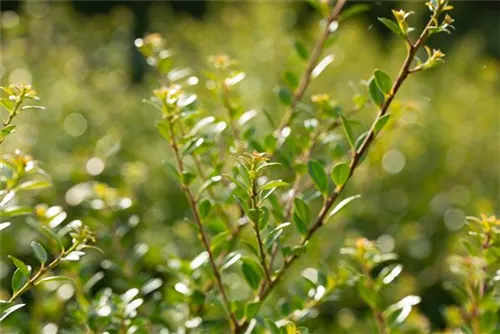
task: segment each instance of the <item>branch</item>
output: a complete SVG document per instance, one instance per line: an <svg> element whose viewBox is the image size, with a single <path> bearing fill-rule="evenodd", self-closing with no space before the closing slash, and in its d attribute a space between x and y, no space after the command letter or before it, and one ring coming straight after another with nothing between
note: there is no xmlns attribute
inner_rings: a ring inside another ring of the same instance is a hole
<svg viewBox="0 0 500 334"><path fill-rule="evenodd" d="M362 157L366 154L368 150L375 138L375 127L378 120L386 114L395 96L410 73L410 67L416 53L428 36L430 26L436 18L436 14L434 14L415 43L408 46L408 52L406 58L390 92L387 96L370 128L369 132L359 149L353 152L353 157L349 167L349 175L347 181L342 185L336 187L334 191L329 197L322 207L314 223L302 241L300 246L305 246L309 241L317 230L323 225L328 213L349 181L360 162ZM268 285L265 289L262 289L259 294L259 300L264 301L294 262L301 256L297 253L294 253L286 258L282 269ZM241 326L249 325L246 323Z"/></svg>
<svg viewBox="0 0 500 334"><path fill-rule="evenodd" d="M219 290L221 294L228 313L231 326L233 332L239 328L239 323L231 309L231 305L226 293L219 270L216 265L215 258L210 248L210 244L204 230L198 208L197 201L195 197L188 186L181 181L181 186L187 197L193 214L194 220L197 226L200 238L203 244L203 245L209 256L209 261L213 271ZM168 120L171 139L170 143L173 150L180 174L182 175L184 171L184 164L179 152L179 147L178 147L174 131L174 125L170 117Z"/></svg>
<svg viewBox="0 0 500 334"><path fill-rule="evenodd" d="M312 72L317 64L322 51L327 40L331 33L330 28L331 23L336 20L347 0L338 0L335 6L330 13L326 21L324 29L317 40L310 58L305 71L300 81L298 86L294 92L291 105L287 109L282 120L281 121L276 133L280 134L283 129L289 125L294 109L303 96L310 82Z"/></svg>
<svg viewBox="0 0 500 334"><path fill-rule="evenodd" d="M69 254L73 251L81 244L75 243L67 250L63 251L47 266L42 265L37 273L23 285L20 289L15 292L9 300L9 302L12 302L30 289L31 287L36 285L39 278L40 278L48 271L52 269L57 266L60 262L62 258Z"/></svg>

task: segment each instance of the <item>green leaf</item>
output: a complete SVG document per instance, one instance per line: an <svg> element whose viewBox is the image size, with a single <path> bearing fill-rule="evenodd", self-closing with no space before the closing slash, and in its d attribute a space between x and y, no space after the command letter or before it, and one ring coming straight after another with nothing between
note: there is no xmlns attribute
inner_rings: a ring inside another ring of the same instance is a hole
<svg viewBox="0 0 500 334"><path fill-rule="evenodd" d="M73 282L75 281L71 278L66 276L52 276L48 277L45 277L39 280L34 284L37 285L48 282L59 281L66 281Z"/></svg>
<svg viewBox="0 0 500 334"><path fill-rule="evenodd" d="M344 199L329 213L326 219L326 221L327 221L337 214L339 212L345 207L349 204L356 199L361 198L361 195L355 195Z"/></svg>
<svg viewBox="0 0 500 334"><path fill-rule="evenodd" d="M259 209L261 212L260 217L259 215L258 226L259 230L263 230L267 225L269 221L269 211L267 207L264 206Z"/></svg>
<svg viewBox="0 0 500 334"><path fill-rule="evenodd" d="M181 180L180 175L178 170L174 165L169 162L165 162L166 165L169 171L176 180L180 182Z"/></svg>
<svg viewBox="0 0 500 334"><path fill-rule="evenodd" d="M286 105L291 106L293 98L291 93L288 89L284 88L279 88L278 92L278 96L281 102Z"/></svg>
<svg viewBox="0 0 500 334"><path fill-rule="evenodd" d="M249 257L242 257L242 269L243 275L245 279L249 285L254 291L258 289L263 276L263 271L258 262Z"/></svg>
<svg viewBox="0 0 500 334"><path fill-rule="evenodd" d="M274 180L270 181L261 187L260 190L268 190L279 187L287 186L288 184L288 183L283 181L280 179L276 180Z"/></svg>
<svg viewBox="0 0 500 334"><path fill-rule="evenodd" d="M42 245L35 241L34 240L31 244L31 247L35 255L42 265L43 265L46 263L47 259L47 253L43 247Z"/></svg>
<svg viewBox="0 0 500 334"><path fill-rule="evenodd" d="M392 115L388 113L377 119L377 120L374 127L374 133L376 134L380 132L386 124L389 119L391 116Z"/></svg>
<svg viewBox="0 0 500 334"><path fill-rule="evenodd" d="M328 178L323 166L321 163L315 160L309 160L308 165L308 170L311 177L315 186L322 194L326 194L328 190Z"/></svg>
<svg viewBox="0 0 500 334"><path fill-rule="evenodd" d="M383 93L379 88L376 82L374 77L372 77L369 82L369 84L368 88L369 94L372 100L376 105L380 107L384 102L385 101L385 97Z"/></svg>
<svg viewBox="0 0 500 334"><path fill-rule="evenodd" d="M355 149L358 153L362 146L365 141L366 137L371 133L368 131L363 133L356 139L355 144ZM363 159L363 157L360 158Z"/></svg>
<svg viewBox="0 0 500 334"><path fill-rule="evenodd" d="M37 181L28 181L22 184L15 188L16 192L17 191L36 190L43 189L50 187L51 187L51 183L50 183L46 181L41 181L35 180Z"/></svg>
<svg viewBox="0 0 500 334"><path fill-rule="evenodd" d="M64 251L64 246L61 239L60 238L53 230L46 226L42 226L41 229L50 237L57 241L57 242L61 248L62 251Z"/></svg>
<svg viewBox="0 0 500 334"><path fill-rule="evenodd" d="M296 213L298 212L294 212L293 215L293 221L296 226L298 231L303 235L307 234L308 231L306 222Z"/></svg>
<svg viewBox="0 0 500 334"><path fill-rule="evenodd" d="M191 184L192 182L196 177L196 175L192 173L187 171L183 171L182 175L181 176L181 180L183 184L187 186Z"/></svg>
<svg viewBox="0 0 500 334"><path fill-rule="evenodd" d="M31 275L31 268L22 261L10 255L7 257L9 257L17 268L21 271L24 276L29 278Z"/></svg>
<svg viewBox="0 0 500 334"><path fill-rule="evenodd" d="M290 88L294 89L297 88L298 84L299 84L299 80L292 72L288 71L287 70L284 74L284 78L290 87Z"/></svg>
<svg viewBox="0 0 500 334"><path fill-rule="evenodd" d="M298 215L304 222L309 223L310 219L310 211L309 206L302 198L296 197L294 200L294 212L298 214Z"/></svg>
<svg viewBox="0 0 500 334"><path fill-rule="evenodd" d="M24 275L20 269L16 269L12 277L11 282L12 291L15 293L16 292L20 289L27 283L29 278Z"/></svg>
<svg viewBox="0 0 500 334"><path fill-rule="evenodd" d="M198 208L200 215L200 216L202 219L207 217L209 215L212 205L210 201L211 200L206 199L198 204Z"/></svg>
<svg viewBox="0 0 500 334"><path fill-rule="evenodd" d="M226 174L222 175L234 183L240 188L245 191L248 191L249 189L246 185L236 179L230 175Z"/></svg>
<svg viewBox="0 0 500 334"><path fill-rule="evenodd" d="M382 23L389 29L394 33L399 36L404 36L403 32L401 30L398 24L391 20L386 18L378 18L378 20Z"/></svg>
<svg viewBox="0 0 500 334"><path fill-rule="evenodd" d="M170 141L170 130L169 125L170 127L168 120L164 119L159 121L156 123L156 128L158 132L165 140Z"/></svg>
<svg viewBox="0 0 500 334"><path fill-rule="evenodd" d="M16 131L16 125L10 124L12 125L8 125L2 128L0 132L0 137L3 138L8 135Z"/></svg>
<svg viewBox="0 0 500 334"><path fill-rule="evenodd" d="M307 46L302 41L296 40L294 42L294 47L299 57L303 60L308 60L309 58L309 52Z"/></svg>
<svg viewBox="0 0 500 334"><path fill-rule="evenodd" d="M228 245L227 241L230 235L230 231L224 231L212 237L210 244L210 248L214 253L218 253L223 247Z"/></svg>
<svg viewBox="0 0 500 334"><path fill-rule="evenodd" d="M369 11L371 8L371 6L366 4L355 4L350 6L343 10L339 16L339 22L341 22L359 14Z"/></svg>
<svg viewBox="0 0 500 334"><path fill-rule="evenodd" d="M221 181L222 177L223 176L218 175L214 175L216 176L213 176L203 183L201 187L199 189L197 193L197 197L200 197L203 193L205 191L217 183Z"/></svg>
<svg viewBox="0 0 500 334"><path fill-rule="evenodd" d="M5 300L0 300L0 314L3 313L3 312L14 304L13 302Z"/></svg>
<svg viewBox="0 0 500 334"><path fill-rule="evenodd" d="M187 155L191 154L197 150L204 142L204 138L193 138L190 140L184 145L182 153L183 155Z"/></svg>
<svg viewBox="0 0 500 334"><path fill-rule="evenodd" d="M387 95L391 92L393 83L391 77L385 72L381 70L377 69L376 71L375 69L374 75L375 81L380 91Z"/></svg>
<svg viewBox="0 0 500 334"><path fill-rule="evenodd" d="M340 117L344 131L344 132L349 143L352 149L353 147L354 149L354 134L351 127L350 122L346 119L344 115L340 114Z"/></svg>
<svg viewBox="0 0 500 334"><path fill-rule="evenodd" d="M18 304L14 305L5 310L0 316L0 322L1 322L8 316L17 310L25 306L25 304Z"/></svg>
<svg viewBox="0 0 500 334"><path fill-rule="evenodd" d="M371 308L378 309L378 308L380 304L380 298L375 290L366 287L363 281L361 281L357 283L356 288L360 296L366 304L368 304Z"/></svg>
<svg viewBox="0 0 500 334"><path fill-rule="evenodd" d="M264 319L265 325L270 332L270 334L281 334L279 327L275 324L275 322L269 319Z"/></svg>
<svg viewBox="0 0 500 334"><path fill-rule="evenodd" d="M342 162L335 164L332 168L331 175L333 182L338 186L343 186L349 177L350 169L348 164L344 162Z"/></svg>
<svg viewBox="0 0 500 334"><path fill-rule="evenodd" d="M285 228L291 225L288 221L279 225L270 232L267 236L264 243L265 244L265 248L269 250L272 246L276 240L278 240L281 235L283 232L284 228Z"/></svg>
<svg viewBox="0 0 500 334"><path fill-rule="evenodd" d="M259 312L262 305L262 302L251 302L247 304L245 308L245 315L247 319L251 319L255 317L258 313Z"/></svg>
<svg viewBox="0 0 500 334"><path fill-rule="evenodd" d="M22 215L32 214L33 210L31 207L26 206L11 206L6 208L0 212L0 217L5 218Z"/></svg>

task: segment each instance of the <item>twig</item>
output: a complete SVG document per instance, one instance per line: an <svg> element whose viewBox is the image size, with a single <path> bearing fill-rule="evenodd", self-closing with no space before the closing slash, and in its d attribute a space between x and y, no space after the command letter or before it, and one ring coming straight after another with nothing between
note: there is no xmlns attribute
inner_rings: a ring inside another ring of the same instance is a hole
<svg viewBox="0 0 500 334"><path fill-rule="evenodd" d="M304 73L293 95L292 102L285 112L276 133L279 135L284 128L288 126L292 116L294 108L295 108L302 98L310 82L312 73L317 64L322 51L327 40L331 33L330 28L331 23L337 18L346 2L346 0L338 0L335 6L330 13L326 20L324 29L317 40Z"/></svg>
<svg viewBox="0 0 500 334"><path fill-rule="evenodd" d="M375 138L375 127L378 120L386 114L396 94L399 90L401 86L410 73L410 67L416 53L428 36L430 27L436 18L434 14L415 43L408 45L408 52L401 69L394 83L392 88L381 107L377 116L372 124L368 134L358 150L354 151L352 160L349 166L349 175L345 183L336 187L334 191L328 198L322 207L314 223L302 241L300 246L306 246L316 231L324 224L325 218L347 183L348 183L359 164L362 158L367 152ZM267 298L277 284L291 266L299 257L299 253L294 253L285 259L283 267L279 273L274 278L259 294L259 300L263 301ZM242 326L248 325L246 322Z"/></svg>
<svg viewBox="0 0 500 334"><path fill-rule="evenodd" d="M68 250L63 250L50 264L46 266L42 265L37 273L30 279L18 290L14 292L12 296L9 300L9 302L12 302L23 294L30 289L30 287L37 285L37 280L43 276L46 272L54 268L60 263L61 259L76 249L80 244L75 242Z"/></svg>
<svg viewBox="0 0 500 334"><path fill-rule="evenodd" d="M267 282L270 283L272 279L267 265L266 257L266 253L264 249L263 242L260 234L259 225L259 221L253 221L253 226L256 236L259 249L259 258L265 274ZM251 209L257 209L257 187L256 180L254 179L252 180L251 201Z"/></svg>
<svg viewBox="0 0 500 334"><path fill-rule="evenodd" d="M220 272L216 264L214 256L210 248L210 244L203 227L200 215L198 210L197 201L190 189L184 182L181 182L181 186L187 197L193 214L194 220L197 226L200 238L203 244L203 245L209 256L209 261L213 271L220 292L229 316L232 332L236 332L239 328L239 324L237 319L231 308L231 305L225 290ZM180 174L182 175L184 171L184 164L179 152L179 151L174 130L174 125L170 117L168 119L169 128L171 139L171 146L174 152L175 159L176 159Z"/></svg>

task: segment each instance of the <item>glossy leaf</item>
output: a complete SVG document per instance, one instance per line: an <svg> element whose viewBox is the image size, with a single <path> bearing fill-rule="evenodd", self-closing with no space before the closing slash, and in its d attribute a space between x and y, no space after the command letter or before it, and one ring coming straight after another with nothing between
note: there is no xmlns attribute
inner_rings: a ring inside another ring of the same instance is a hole
<svg viewBox="0 0 500 334"><path fill-rule="evenodd" d="M308 170L312 180L315 186L321 193L326 194L328 190L328 178L326 173L322 164L315 160L309 160L308 165Z"/></svg>
<svg viewBox="0 0 500 334"><path fill-rule="evenodd" d="M23 308L26 305L24 304L17 304L10 307L4 311L2 313L0 316L0 322L1 322L11 314L19 309Z"/></svg>
<svg viewBox="0 0 500 334"><path fill-rule="evenodd" d="M211 200L206 199L198 204L198 208L200 215L200 216L202 219L207 217L209 215L212 205L210 201Z"/></svg>
<svg viewBox="0 0 500 334"><path fill-rule="evenodd" d="M263 276L263 272L261 266L256 261L249 257L242 257L242 272L245 279L251 288L255 290L258 289Z"/></svg>
<svg viewBox="0 0 500 334"><path fill-rule="evenodd" d="M392 88L392 80L390 76L385 72L381 70L377 69L374 73L374 77L376 84L382 93L386 94L387 95L391 92Z"/></svg>
<svg viewBox="0 0 500 334"><path fill-rule="evenodd" d="M37 285L44 283L58 281L66 281L73 282L73 279L69 277L63 276L52 276L48 277L45 277L39 280L34 284Z"/></svg>
<svg viewBox="0 0 500 334"><path fill-rule="evenodd" d="M386 18L378 18L378 20L382 23L389 29L394 33L399 36L403 36L403 33L400 28L398 24L391 20Z"/></svg>
<svg viewBox="0 0 500 334"><path fill-rule="evenodd" d="M25 276L21 270L17 268L12 277L11 282L12 291L15 292L16 292L20 289L27 283L29 278Z"/></svg>
<svg viewBox="0 0 500 334"><path fill-rule="evenodd" d="M14 264L21 272L24 276L29 278L31 275L31 268L22 261L10 255L8 257L11 259Z"/></svg>
<svg viewBox="0 0 500 334"><path fill-rule="evenodd" d="M374 133L376 134L380 132L386 124L391 116L392 115L388 113L377 119L377 120L374 127Z"/></svg>
<svg viewBox="0 0 500 334"><path fill-rule="evenodd" d="M36 257L40 262L43 266L46 262L48 257L46 252L42 245L35 241L34 240L31 244L31 247Z"/></svg>
<svg viewBox="0 0 500 334"><path fill-rule="evenodd" d="M283 181L280 179L276 180L274 180L270 181L261 187L260 190L269 190L274 188L281 187L288 185L288 183Z"/></svg>
<svg viewBox="0 0 500 334"><path fill-rule="evenodd" d="M349 176L350 171L349 166L346 162L341 162L336 164L332 167L331 175L333 182L338 186L343 186L347 180Z"/></svg>
<svg viewBox="0 0 500 334"><path fill-rule="evenodd" d="M385 99L385 97L383 93L378 86L376 82L374 77L372 77L369 82L368 90L369 92L370 97L375 104L380 107L384 103Z"/></svg>

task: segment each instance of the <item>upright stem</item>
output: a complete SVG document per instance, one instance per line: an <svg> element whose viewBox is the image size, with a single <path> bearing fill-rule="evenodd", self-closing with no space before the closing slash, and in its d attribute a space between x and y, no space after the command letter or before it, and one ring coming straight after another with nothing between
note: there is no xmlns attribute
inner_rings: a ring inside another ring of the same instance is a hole
<svg viewBox="0 0 500 334"><path fill-rule="evenodd" d="M209 256L209 261L213 271L219 290L221 294L228 313L231 326L231 330L233 333L237 331L239 324L231 308L231 305L225 290L220 272L216 265L215 258L210 248L210 244L203 227L200 215L198 210L197 201L195 197L188 186L182 182L181 183L182 188L186 195L193 214L194 220L199 232L199 237L203 244L203 245ZM174 130L174 124L170 118L168 118L170 135L171 137L171 146L174 152L174 155L177 162L180 174L182 175L185 170L183 161L180 155L178 146Z"/></svg>
<svg viewBox="0 0 500 334"><path fill-rule="evenodd" d="M266 254L264 248L262 239L260 234L259 223L258 221L253 221L253 226L256 236L259 249L259 258L265 274L267 282L270 283L272 279L267 265ZM257 200L256 181L254 178L252 181L251 205L251 209L257 209Z"/></svg>
<svg viewBox="0 0 500 334"><path fill-rule="evenodd" d="M289 108L285 112L284 116L277 130L277 134L280 134L283 129L289 125L294 109L303 96L310 82L312 73L317 64L322 51L327 40L331 33L330 26L334 20L336 20L347 0L338 0L335 6L330 13L326 20L324 28L315 44L304 73L293 95L292 102Z"/></svg>
<svg viewBox="0 0 500 334"><path fill-rule="evenodd" d="M438 16L435 13L431 18L419 37L415 43L408 45L408 52L401 69L395 81L391 90L387 96L370 128L368 134L365 138L359 149L353 152L353 157L349 167L349 174L348 178L344 184L336 187L332 194L328 198L323 205L315 221L303 239L300 245L305 246L309 241L317 230L323 225L328 213L351 178L354 172L358 166L362 158L367 152L374 140L376 135L375 128L377 121L386 114L396 94L399 90L401 86L411 72L410 67L417 51L422 45L427 37L429 32L429 28ZM281 270L267 286L260 291L259 298L262 301L266 299L280 280L295 261L300 257L300 253L294 253L285 259L283 267ZM246 326L249 324L245 323L241 326Z"/></svg>

